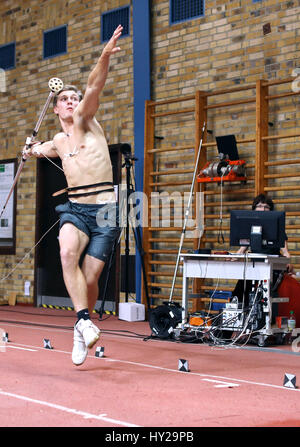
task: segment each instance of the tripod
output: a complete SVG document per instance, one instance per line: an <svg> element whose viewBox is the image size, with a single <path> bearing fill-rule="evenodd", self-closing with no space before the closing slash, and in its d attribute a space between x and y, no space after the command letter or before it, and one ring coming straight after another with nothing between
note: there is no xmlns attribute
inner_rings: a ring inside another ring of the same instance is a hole
<svg viewBox="0 0 300 447"><path fill-rule="evenodd" d="M131 155L131 148L129 144L121 144L121 152L124 158L124 162L122 166L126 168L126 214L125 237L125 301L128 302L129 292L129 264L130 248L129 244L130 228L129 219L131 206L130 203L130 195L135 192L135 187L131 181L131 170L133 166L133 162L139 160ZM140 226L132 226L137 250L138 250L141 260L143 277L145 289L148 310L150 310L150 304L148 292L147 280L144 259L144 253L142 245L141 228ZM110 272L117 247L120 242L123 231L123 228L119 237L114 243L110 257L104 286L102 303L99 312L100 316L99 319L101 319L103 314ZM120 216L122 213L122 205L120 202ZM120 193L119 195L119 201L120 199Z"/></svg>
<svg viewBox="0 0 300 447"><path fill-rule="evenodd" d="M125 239L125 301L128 302L129 286L129 256L130 252L129 243L129 231L130 201L130 195L135 192L135 186L131 182L131 170L133 166L133 162L139 160L131 155L131 148L129 144L123 144L121 147L121 151L125 160L123 165L126 169L126 216ZM136 246L141 259L143 277L145 289L148 311L150 308L150 304L148 292L147 280L145 267L144 260L144 251L142 246L141 227L134 225L132 227L134 235Z"/></svg>

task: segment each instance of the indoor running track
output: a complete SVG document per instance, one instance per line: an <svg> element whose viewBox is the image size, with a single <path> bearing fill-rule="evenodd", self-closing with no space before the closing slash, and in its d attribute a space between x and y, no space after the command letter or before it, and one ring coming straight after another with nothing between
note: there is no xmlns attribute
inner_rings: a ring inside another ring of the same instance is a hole
<svg viewBox="0 0 300 447"><path fill-rule="evenodd" d="M151 332L148 322L125 322L112 315L100 322L95 314L92 319L103 331L97 346L104 346L104 358L95 357L96 346L91 350L85 363L77 368L71 363L72 336L74 317L73 311L23 307L0 306L0 328L8 334L8 342L0 347L0 427L237 427L300 427L300 389L285 388L283 382L285 373L294 374L300 383L300 353L292 351L291 346L275 346L267 348L248 347L244 348L222 348L201 344L191 344L152 339L144 340ZM178 359L187 359L190 372L182 372L178 370ZM53 349L44 349L44 339L49 339Z"/></svg>

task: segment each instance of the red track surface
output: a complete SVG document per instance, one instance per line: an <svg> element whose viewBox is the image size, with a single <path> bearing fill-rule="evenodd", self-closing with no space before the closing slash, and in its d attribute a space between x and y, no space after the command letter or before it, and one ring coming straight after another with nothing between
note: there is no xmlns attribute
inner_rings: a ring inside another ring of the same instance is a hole
<svg viewBox="0 0 300 447"><path fill-rule="evenodd" d="M295 374L300 382L300 353L293 352L290 346L277 346L266 348L221 348L200 344L177 343L160 340L146 340L134 334L149 336L151 331L147 322L128 323L112 316L101 322L94 317L94 322L103 330L98 346L105 346L104 358L95 358L95 347L91 350L85 363L77 368L71 361L72 339L72 328L75 318L71 311L4 306L0 308L0 328L8 333L9 341L0 354L0 427L170 427L300 427L300 389L291 389L283 386L284 373ZM190 372L178 372L178 359L187 359ZM54 349L44 349L43 338L49 339Z"/></svg>

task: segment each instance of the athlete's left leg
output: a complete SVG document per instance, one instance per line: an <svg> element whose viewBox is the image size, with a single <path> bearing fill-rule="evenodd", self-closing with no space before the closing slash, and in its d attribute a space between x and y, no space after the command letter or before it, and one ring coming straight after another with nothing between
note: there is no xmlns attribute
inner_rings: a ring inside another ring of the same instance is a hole
<svg viewBox="0 0 300 447"><path fill-rule="evenodd" d="M88 303L88 308L90 315L93 311L99 294L99 289L98 285L99 279L105 265L105 262L87 254L86 254L83 261L82 266L82 272L86 280L87 287Z"/></svg>

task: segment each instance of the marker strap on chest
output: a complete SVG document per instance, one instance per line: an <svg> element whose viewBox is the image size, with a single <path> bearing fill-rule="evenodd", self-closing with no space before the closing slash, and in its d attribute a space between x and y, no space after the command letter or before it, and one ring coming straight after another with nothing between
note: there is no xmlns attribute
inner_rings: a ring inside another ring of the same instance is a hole
<svg viewBox="0 0 300 447"><path fill-rule="evenodd" d="M75 197L92 195L104 192L113 191L114 191L113 184L112 182L102 182L98 183L87 185L72 187L67 187L52 194L53 197L57 196L66 192L67 192L69 197ZM93 187L97 187L99 186L112 186L112 188L100 190L101 191L96 191L84 193L69 194L69 192L75 191L81 189L85 189Z"/></svg>

